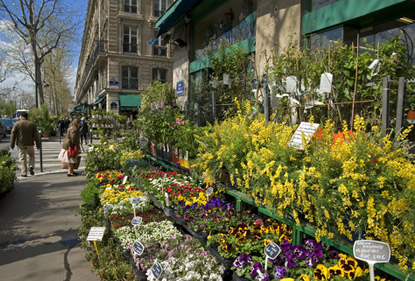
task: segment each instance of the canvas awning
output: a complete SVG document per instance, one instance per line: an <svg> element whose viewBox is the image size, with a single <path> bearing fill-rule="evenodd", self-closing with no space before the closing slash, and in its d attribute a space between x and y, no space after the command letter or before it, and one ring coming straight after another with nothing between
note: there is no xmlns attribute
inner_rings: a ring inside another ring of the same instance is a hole
<svg viewBox="0 0 415 281"><path fill-rule="evenodd" d="M130 110L134 110L141 106L141 98L139 95L133 94L121 94L119 95L120 103L120 109L121 111Z"/></svg>
<svg viewBox="0 0 415 281"><path fill-rule="evenodd" d="M149 44L153 44L157 39L160 36L165 33L181 19L185 14L193 9L198 3L202 2L202 0L176 0L169 8L159 19L156 23L156 27L160 29L157 34L155 39L149 42Z"/></svg>
<svg viewBox="0 0 415 281"><path fill-rule="evenodd" d="M103 101L106 97L107 96L103 96L101 97L93 103L92 102L91 106L94 106L101 103L102 101L103 103Z"/></svg>

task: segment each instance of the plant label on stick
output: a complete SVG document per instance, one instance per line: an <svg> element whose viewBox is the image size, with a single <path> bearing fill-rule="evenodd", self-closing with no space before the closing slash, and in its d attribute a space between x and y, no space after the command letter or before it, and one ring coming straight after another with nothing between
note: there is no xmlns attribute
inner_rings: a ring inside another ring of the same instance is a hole
<svg viewBox="0 0 415 281"><path fill-rule="evenodd" d="M132 224L133 226L137 226L141 225L142 221L142 217L137 216L132 219Z"/></svg>
<svg viewBox="0 0 415 281"><path fill-rule="evenodd" d="M139 203L141 199L140 197L136 197L132 199L131 202L134 206L135 205Z"/></svg>
<svg viewBox="0 0 415 281"><path fill-rule="evenodd" d="M213 187L210 187L206 190L207 200L209 200L209 198L212 194L214 190L213 191Z"/></svg>
<svg viewBox="0 0 415 281"><path fill-rule="evenodd" d="M133 250L137 255L141 256L144 250L144 246L139 242L137 242L139 241L135 242L133 246Z"/></svg>
<svg viewBox="0 0 415 281"><path fill-rule="evenodd" d="M379 263L388 263L390 259L391 255L390 246L386 243L382 242L373 240L357 240L354 244L353 249L353 253L355 258L359 260L367 262L369 266L370 274L370 280L373 281L375 280L374 275L374 264Z"/></svg>
<svg viewBox="0 0 415 281"><path fill-rule="evenodd" d="M319 124L315 123L301 122L301 123L295 132L290 141L288 145L297 149L304 149L303 142L303 134L306 141L308 142L313 134L318 130Z"/></svg>
<svg viewBox="0 0 415 281"><path fill-rule="evenodd" d="M90 231L89 232L88 236L86 240L89 241L102 241L103 236L105 231L105 227L91 227Z"/></svg>
<svg viewBox="0 0 415 281"><path fill-rule="evenodd" d="M152 267L151 270L152 273L155 278L158 279L160 277L163 270L162 266L156 261L155 262Z"/></svg>
<svg viewBox="0 0 415 281"><path fill-rule="evenodd" d="M128 177L129 176L124 176L122 184L126 184Z"/></svg>
<svg viewBox="0 0 415 281"><path fill-rule="evenodd" d="M265 271L267 268L267 264L268 258L272 259L272 260L274 259L280 254L281 250L279 246L275 243L274 242L270 242L265 248L264 251L266 255L265 266Z"/></svg>

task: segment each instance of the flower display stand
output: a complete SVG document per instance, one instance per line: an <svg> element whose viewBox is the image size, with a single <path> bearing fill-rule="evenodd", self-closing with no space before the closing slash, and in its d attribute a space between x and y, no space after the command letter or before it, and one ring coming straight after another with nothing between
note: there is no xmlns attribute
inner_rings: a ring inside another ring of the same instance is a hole
<svg viewBox="0 0 415 281"><path fill-rule="evenodd" d="M292 227L293 234L292 241L293 244L301 244L304 236L304 234L315 237L316 228L308 223L302 222L298 226L294 220L287 218L283 218L275 214L269 210L263 207L257 206L252 198L237 190L229 188L226 192L227 194L235 199L236 207L237 211L242 211L244 203L252 206L258 208L258 212L275 219ZM338 234L333 239L329 239L326 237L322 237L321 240L343 252L353 256L353 242ZM391 263L379 264L379 263L374 266L384 272L400 280L415 281L415 277L408 276L400 270L397 263ZM209 252L214 256L229 270L232 266L233 260L223 258L219 253L216 247L210 245L208 248ZM177 170L183 170L171 166L161 159L156 159L153 157L146 155L147 159L161 165L170 171ZM184 228L197 239L197 233L187 227ZM236 276L232 276L232 280L247 280L244 278L233 274Z"/></svg>
<svg viewBox="0 0 415 281"><path fill-rule="evenodd" d="M232 280L235 281L248 281L250 280L244 277L239 276L234 272L233 271Z"/></svg>

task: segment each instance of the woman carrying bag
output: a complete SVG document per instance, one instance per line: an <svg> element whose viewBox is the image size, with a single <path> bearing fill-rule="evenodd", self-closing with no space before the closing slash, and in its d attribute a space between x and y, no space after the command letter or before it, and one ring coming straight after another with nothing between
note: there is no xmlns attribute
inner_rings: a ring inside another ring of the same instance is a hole
<svg viewBox="0 0 415 281"><path fill-rule="evenodd" d="M62 149L58 158L63 162L68 164L68 172L67 176L74 176L78 175L74 170L74 166L78 161L78 154L80 154L80 130L79 132L80 126L80 120L76 117L69 126L65 139L62 145Z"/></svg>

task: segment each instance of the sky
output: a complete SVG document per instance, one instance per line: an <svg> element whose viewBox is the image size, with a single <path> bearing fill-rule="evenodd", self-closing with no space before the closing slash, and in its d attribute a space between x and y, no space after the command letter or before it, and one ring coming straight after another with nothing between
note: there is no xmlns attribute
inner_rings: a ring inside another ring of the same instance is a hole
<svg viewBox="0 0 415 281"><path fill-rule="evenodd" d="M79 19L81 25L76 31L77 42L74 44L73 55L71 65L70 75L69 80L72 87L72 93L75 86L77 69L80 51L81 51L82 38L83 34L85 18L87 9L88 0L62 0L69 4L71 9L79 11L77 15ZM10 88L16 85L16 88L20 88L30 93L33 91L33 82L20 73L12 73L4 82L0 84L0 89ZM4 19L0 19L0 29ZM3 42L1 36L0 37L0 46ZM7 0L4 2L12 2L12 0Z"/></svg>

